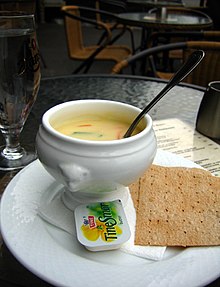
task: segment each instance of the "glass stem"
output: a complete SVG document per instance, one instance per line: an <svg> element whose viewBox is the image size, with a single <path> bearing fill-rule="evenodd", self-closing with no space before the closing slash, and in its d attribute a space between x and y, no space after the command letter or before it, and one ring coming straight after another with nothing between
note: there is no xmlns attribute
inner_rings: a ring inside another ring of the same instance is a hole
<svg viewBox="0 0 220 287"><path fill-rule="evenodd" d="M16 130L11 130L8 132L3 133L4 139L5 137L6 146L3 150L2 153L4 157L10 160L14 160L18 159L22 157L24 153L24 149L20 146L20 130L14 129Z"/></svg>

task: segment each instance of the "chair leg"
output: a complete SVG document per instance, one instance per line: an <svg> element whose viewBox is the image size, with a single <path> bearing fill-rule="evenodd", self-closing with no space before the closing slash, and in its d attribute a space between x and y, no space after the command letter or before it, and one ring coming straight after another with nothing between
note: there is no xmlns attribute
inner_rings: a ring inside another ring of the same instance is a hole
<svg viewBox="0 0 220 287"><path fill-rule="evenodd" d="M79 72L85 67L84 73L87 73L93 63L95 58L97 54L99 54L100 51L103 50L104 46L100 45L98 49L94 52L93 53L91 56L84 61L83 62L78 68L73 71L73 74L75 74Z"/></svg>
<svg viewBox="0 0 220 287"><path fill-rule="evenodd" d="M136 50L135 46L134 35L132 29L133 28L128 28L130 34L131 42L132 54L134 54Z"/></svg>
<svg viewBox="0 0 220 287"><path fill-rule="evenodd" d="M136 74L135 69L136 71L136 64L134 62L131 66L131 71L133 76L134 75Z"/></svg>
<svg viewBox="0 0 220 287"><path fill-rule="evenodd" d="M106 31L104 32L103 33L100 38L98 42L97 41L97 45L100 45L103 41L104 39L107 35Z"/></svg>
<svg viewBox="0 0 220 287"><path fill-rule="evenodd" d="M84 61L83 62L77 69L73 71L73 74L78 73L84 66L85 68L85 69L84 73L88 73L87 72L93 63L95 59L96 55L97 55L105 48L106 44L104 43L98 47L90 56L89 58L88 58Z"/></svg>
<svg viewBox="0 0 220 287"><path fill-rule="evenodd" d="M131 46L132 54L136 53L135 52L135 44L133 32L130 27L128 28L125 26L120 33L119 33L114 37L113 38L109 43L108 45L110 45L117 41L128 29L129 35L130 33L131 42Z"/></svg>
<svg viewBox="0 0 220 287"><path fill-rule="evenodd" d="M108 44L109 45L111 45L115 43L125 32L124 30L118 34L114 37L112 39Z"/></svg>
<svg viewBox="0 0 220 287"><path fill-rule="evenodd" d="M109 45L111 45L117 41L126 31L127 29L130 35L131 41L131 46L132 54L136 53L135 52L135 44L133 32L130 27L123 26L125 27L122 29L120 33L119 33L114 37L112 39L108 44ZM104 31L100 38L97 44L98 45L100 45L106 36L108 34L105 32ZM111 31L112 31L115 29L113 28Z"/></svg>
<svg viewBox="0 0 220 287"><path fill-rule="evenodd" d="M80 66L76 68L72 73L72 74L76 74L80 72L83 68L85 68L83 72L83 73L87 73L88 71L91 67L94 61L92 60L88 62L86 61L85 61L79 65Z"/></svg>
<svg viewBox="0 0 220 287"><path fill-rule="evenodd" d="M47 67L46 61L45 60L41 53L40 54L40 59L42 63L44 68L46 69Z"/></svg>

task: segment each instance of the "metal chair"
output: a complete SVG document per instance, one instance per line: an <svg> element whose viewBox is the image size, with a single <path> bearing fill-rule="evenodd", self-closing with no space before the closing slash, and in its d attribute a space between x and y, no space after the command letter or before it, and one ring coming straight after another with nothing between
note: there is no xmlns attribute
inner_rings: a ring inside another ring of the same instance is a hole
<svg viewBox="0 0 220 287"><path fill-rule="evenodd" d="M204 30L200 31L167 31L153 32L150 38L149 42L151 46L156 46L159 44L167 44L172 42L173 43L177 38L179 41L196 40L203 40L216 41L220 41L220 31Z"/></svg>
<svg viewBox="0 0 220 287"><path fill-rule="evenodd" d="M153 32L149 40L148 47L148 48L167 44L179 42L192 41L220 41L220 31L202 30L204 31L171 31ZM162 62L163 60L163 66L165 70L167 69L174 70L175 63L183 58L183 52L180 48L180 50L176 50L168 51L164 52ZM161 56L159 59L161 60Z"/></svg>
<svg viewBox="0 0 220 287"><path fill-rule="evenodd" d="M95 1L96 9L109 12L115 14L127 12L127 1L125 0L97 0ZM107 17L102 17L101 13L97 14L97 21L102 22L104 22L112 32L115 30L119 30L122 32L118 34L117 40L118 39L127 31L130 35L132 53L136 52L135 51L135 45L133 31L132 27L126 25L120 24L116 21L112 21L112 19L109 20ZM105 34L103 34L104 38ZM103 38L99 39L102 40L102 39Z"/></svg>
<svg viewBox="0 0 220 287"><path fill-rule="evenodd" d="M128 58L115 65L112 70L112 74L118 74L122 72L124 68L130 65L135 63L139 60L148 59L154 55L168 51L180 49L183 50L183 61L195 50L204 50L205 56L202 61L191 74L186 77L184 81L185 82L206 87L208 83L215 80L219 80L220 70L220 42L202 41L191 41L187 42L182 42L169 44L151 48L147 49ZM158 72L155 66L151 64L151 68L154 76L160 78L165 79L169 79L173 75L172 73Z"/></svg>
<svg viewBox="0 0 220 287"><path fill-rule="evenodd" d="M86 7L70 6L63 6L61 9L64 14L68 50L70 59L74 60L83 61L77 69L72 73L77 73L83 70L84 73L88 72L88 71L95 60L110 61L117 63L121 61L131 55L132 53L129 47L124 45L113 45L114 39L110 30L106 24L81 15L82 12L87 13L92 13L96 15L98 13L111 17L116 20L113 14L105 12L99 10ZM84 41L82 27L82 23L86 23L90 25L95 29L100 28L100 34L104 29L106 36L102 40L100 44L85 46Z"/></svg>

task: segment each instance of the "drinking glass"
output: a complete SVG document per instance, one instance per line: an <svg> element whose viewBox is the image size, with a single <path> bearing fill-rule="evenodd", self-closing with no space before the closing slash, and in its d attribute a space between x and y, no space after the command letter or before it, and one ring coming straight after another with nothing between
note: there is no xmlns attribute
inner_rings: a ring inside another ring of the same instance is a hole
<svg viewBox="0 0 220 287"><path fill-rule="evenodd" d="M34 15L29 15L22 12L18 12L0 11L0 129L6 144L4 147L0 147L0 170L12 170L21 168L28 164L36 158L36 153L25 150L20 144L20 134L32 107L36 99L40 83L40 61L39 52L36 35Z"/></svg>

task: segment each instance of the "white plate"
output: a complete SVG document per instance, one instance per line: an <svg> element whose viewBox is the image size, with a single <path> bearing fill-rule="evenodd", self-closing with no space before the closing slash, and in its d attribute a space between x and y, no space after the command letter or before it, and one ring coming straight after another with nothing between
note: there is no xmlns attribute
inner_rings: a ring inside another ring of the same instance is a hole
<svg viewBox="0 0 220 287"><path fill-rule="evenodd" d="M37 214L40 199L43 192L49 189L53 190L61 188L54 180L44 169L39 161L35 161L19 173L10 183L4 193L1 203L1 231L5 242L16 258L34 274L56 286L70 286L78 287L80 286L95 287L127 286L125 287L142 286L161 287L168 286L203 286L216 279L220 274L220 247L173 248L167 248L163 261L153 261L144 259L124 253L119 250L92 253L88 251L78 243L75 238L43 221ZM179 166L196 167L194 163L173 154L159 150L155 159L155 163L167 166Z"/></svg>

